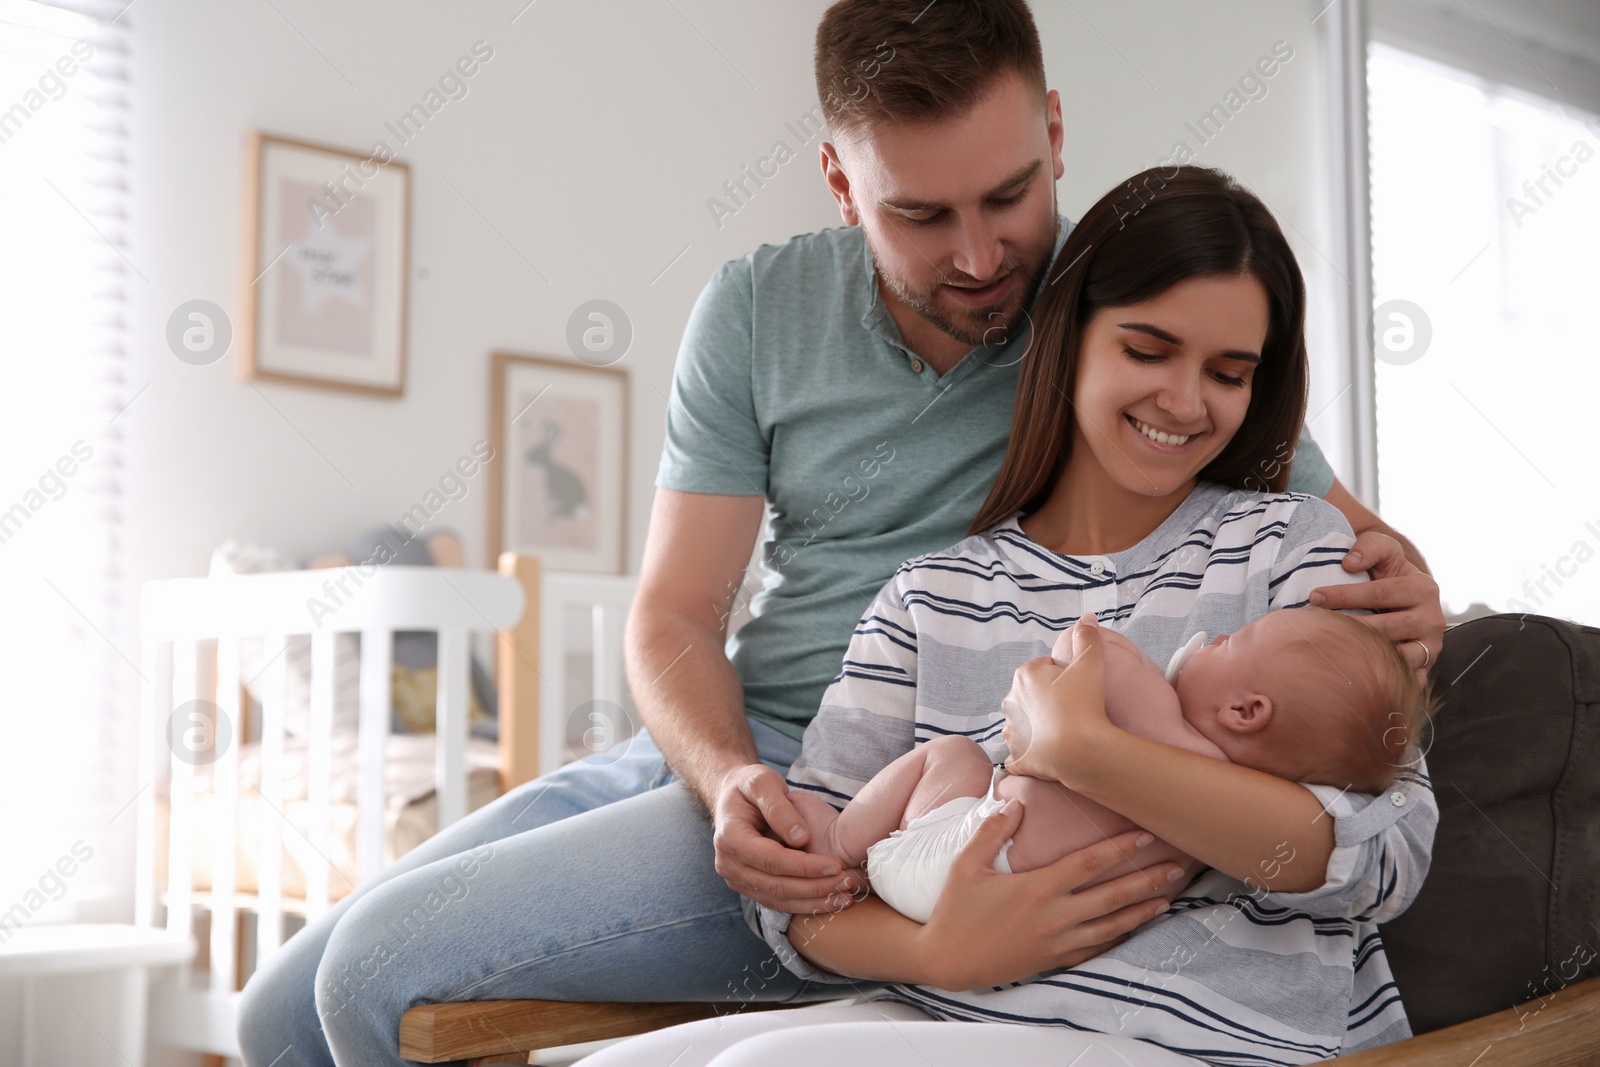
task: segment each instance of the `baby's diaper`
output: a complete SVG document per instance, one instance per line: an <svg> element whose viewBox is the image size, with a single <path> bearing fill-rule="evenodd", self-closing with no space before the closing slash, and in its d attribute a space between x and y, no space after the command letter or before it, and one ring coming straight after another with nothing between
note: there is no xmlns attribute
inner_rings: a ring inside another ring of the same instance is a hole
<svg viewBox="0 0 1600 1067"><path fill-rule="evenodd" d="M874 892L900 913L920 923L928 922L957 854L972 839L983 819L998 810L1004 802L994 797L994 786L1005 773L1004 767L997 767L986 797L958 797L911 821L904 830L897 830L868 848L865 870ZM1007 858L1011 840L1006 841L994 863L995 871L1012 873Z"/></svg>

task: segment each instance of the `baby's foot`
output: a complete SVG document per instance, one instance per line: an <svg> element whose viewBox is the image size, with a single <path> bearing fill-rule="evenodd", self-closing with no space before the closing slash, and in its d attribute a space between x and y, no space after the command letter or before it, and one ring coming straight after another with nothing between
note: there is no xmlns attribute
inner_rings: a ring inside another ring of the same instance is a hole
<svg viewBox="0 0 1600 1067"><path fill-rule="evenodd" d="M802 848L809 853L828 856L840 860L845 868L853 866L846 857L840 855L835 829L839 818L839 812L826 802L804 790L791 790L788 796L810 832L809 840Z"/></svg>

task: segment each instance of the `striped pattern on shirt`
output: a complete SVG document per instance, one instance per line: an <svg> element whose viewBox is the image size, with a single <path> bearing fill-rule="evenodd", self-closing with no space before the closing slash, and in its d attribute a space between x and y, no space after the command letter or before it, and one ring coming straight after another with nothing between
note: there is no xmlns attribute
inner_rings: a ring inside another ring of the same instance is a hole
<svg viewBox="0 0 1600 1067"><path fill-rule="evenodd" d="M903 564L863 615L789 775L790 783L842 806L879 770L917 743L950 733L972 737L997 764L1005 758L999 707L1018 665L1049 652L1056 636L1086 611L1133 639L1156 663L1164 663L1195 632L1230 633L1273 610L1303 606L1315 587L1367 580L1339 566L1354 537L1341 512L1319 498L1296 494L1258 495L1202 481L1173 514L1137 546L1110 555L1069 557L1044 549L1022 532L1014 518L948 549ZM1408 907L1426 875L1438 813L1424 766L1405 771L1391 793L1375 798L1309 785L1334 821L1336 843L1324 885L1307 893L1268 893L1215 870L1204 871L1165 915L1143 926L1130 940L1083 965L997 988L955 993L923 986L891 985L877 995L912 1003L941 1018L1055 1025L1141 1038L1212 1063L1245 1066L1305 1063L1399 1039L1411 1033L1376 928ZM746 903L747 918L793 972L817 981L849 981L814 967L796 953L788 937L791 917Z"/></svg>

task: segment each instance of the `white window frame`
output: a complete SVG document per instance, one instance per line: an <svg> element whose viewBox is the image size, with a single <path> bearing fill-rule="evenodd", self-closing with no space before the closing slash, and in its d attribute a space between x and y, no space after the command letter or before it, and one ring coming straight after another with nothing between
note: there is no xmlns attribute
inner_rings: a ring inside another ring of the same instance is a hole
<svg viewBox="0 0 1600 1067"><path fill-rule="evenodd" d="M1338 162L1329 178L1331 224L1335 247L1330 257L1351 284L1336 297L1342 305L1334 318L1350 386L1329 404L1328 418L1338 424L1325 447L1351 493L1381 512L1377 464L1376 397L1371 316L1373 296L1366 70L1368 42L1376 41L1502 84L1600 113L1600 82L1594 62L1506 32L1489 20L1470 18L1447 9L1400 0L1315 0L1320 12L1314 20L1327 61L1325 86L1331 159Z"/></svg>

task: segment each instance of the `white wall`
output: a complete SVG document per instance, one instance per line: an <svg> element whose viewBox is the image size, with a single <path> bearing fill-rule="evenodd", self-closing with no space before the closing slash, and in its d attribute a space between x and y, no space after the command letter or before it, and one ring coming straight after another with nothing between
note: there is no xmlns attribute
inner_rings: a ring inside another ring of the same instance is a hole
<svg viewBox="0 0 1600 1067"><path fill-rule="evenodd" d="M1241 180L1270 206L1296 255L1309 288L1308 339L1312 369L1312 390L1307 417L1336 471L1346 471L1352 454L1346 419L1349 373L1337 326L1341 312L1333 301L1345 288L1331 235L1328 149L1323 92L1328 73L1319 48L1319 27L1314 22L1327 0L1288 3L1254 0L1199 5L1165 1L1127 5L1108 2L1034 5L1043 38L1050 84L1062 92L1066 134L1066 174L1059 187L1063 213L1075 219L1104 192L1136 171L1176 156L1180 142L1197 164L1222 168ZM1293 53L1260 88L1241 91L1240 80L1277 46ZM1235 106L1242 97L1244 105L1204 144L1194 131L1213 105Z"/></svg>
<svg viewBox="0 0 1600 1067"><path fill-rule="evenodd" d="M356 533L407 511L487 429L489 352L500 348L564 358L567 317L580 302L603 297L625 308L636 334L624 366L631 372L629 569L641 553L675 352L690 305L715 266L760 244L840 222L816 170L816 142L802 146L784 124L815 107L810 42L826 0L602 0L432 4L415 1L223 5L197 0L142 0L123 16L133 27L132 207L126 256L147 281L131 280L127 409L117 420L125 439L121 547L129 595L122 632L135 639L136 588L145 580L203 573L212 548L230 536L258 541L300 556L342 548ZM1319 176L1330 170L1322 146L1315 14L1326 0L1232 0L1200 6L1177 0L1036 0L1050 81L1065 97L1067 175L1060 185L1062 210L1072 219L1117 181L1170 155L1177 140L1250 183L1278 212L1312 286L1314 413L1343 386L1344 358L1329 348L1330 294L1342 285L1319 251L1332 248ZM399 154L413 169L408 389L396 400L239 380L232 356L208 368L181 364L165 346L165 322L180 302L208 298L239 317L244 131L255 128L366 153L386 128L480 39L495 50L460 100L451 101ZM1187 128L1282 39L1295 56L1204 148ZM781 138L800 153L736 215L716 225L706 201ZM480 479L437 520L462 532L472 565L485 565L487 487ZM1337 406L1314 426L1342 464ZM110 792L129 797L139 788L128 760ZM123 751L131 751L137 690L129 685ZM129 842L105 854L131 863Z"/></svg>
<svg viewBox="0 0 1600 1067"><path fill-rule="evenodd" d="M134 24L133 211L128 257L149 282L133 284L129 396L145 388L118 421L126 436L123 558L131 592L147 579L203 573L212 548L229 536L259 541L299 556L341 548L358 532L407 511L487 429L490 351L501 348L565 358L566 321L577 304L599 297L618 303L632 319L629 538L630 570L641 553L677 342L694 298L716 265L757 245L840 222L816 168L816 141L802 147L784 125L815 107L810 48L824 0L753 3L730 0L610 0L474 3L217 4L196 0L143 0L125 16ZM1324 334L1330 278L1320 197L1319 70L1312 18L1321 1L1236 0L1202 7L1179 0L1044 2L1035 3L1051 82L1065 97L1067 175L1060 185L1062 209L1072 219L1116 182L1170 155L1177 140L1249 182L1277 209L1313 288L1313 339ZM238 315L241 263L243 131L254 128L366 152L396 118L480 39L495 49L460 100L449 102L399 154L412 166L412 266L406 396L386 399L239 380L231 357L206 368L180 363L165 346L165 322L178 303L203 297ZM1281 39L1295 55L1205 148L1185 127L1224 96ZM800 153L736 215L715 224L706 200L781 138ZM472 565L485 565L487 489L481 478L436 520L463 532ZM1343 386L1344 361L1313 340L1319 375L1311 411ZM133 794L132 768L114 792ZM131 596L125 633L136 635Z"/></svg>
<svg viewBox="0 0 1600 1067"><path fill-rule="evenodd" d="M629 358L634 409L631 560L638 556L676 341L691 303L713 266L757 243L829 223L828 201L798 161L762 192L761 201L717 231L703 203L707 196L782 133L782 119L811 107L806 51L792 46L821 10L815 3L774 12L748 5L679 5L762 88L753 90L668 3L535 4L511 25L519 5L299 4L224 6L180 0L148 0L138 8L135 260L150 278L136 311L137 375L152 386L129 411L129 569L134 579L197 572L225 536L254 537L300 555L344 546L358 531L405 512L487 428L489 351L499 347L564 358L566 318L581 301L604 296L625 308L637 332ZM384 129L480 38L495 50L462 99L449 103L400 153L413 173L410 339L406 396L398 401L238 380L229 359L205 369L181 365L161 343L166 316L181 301L203 296L234 312L239 302L242 130L252 127L366 151L375 139L398 142ZM482 481L436 520L463 531L473 562L484 563L486 495ZM687 244L689 253L651 285Z"/></svg>
<svg viewBox="0 0 1600 1067"><path fill-rule="evenodd" d="M708 0L534 3L512 24L520 4L342 4L215 5L191 0L145 0L129 16L135 22L134 216L130 257L150 281L135 291L133 386L150 385L127 412L127 571L133 581L201 572L212 547L230 535L260 540L300 555L342 547L358 531L405 512L487 428L489 350L500 347L565 358L566 318L580 302L601 296L625 308L637 333L625 365L632 375L630 569L641 550L676 345L693 299L715 265L758 244L839 222L808 147L719 230L705 201L780 138L800 148L783 124L813 108L810 42L823 2L755 4ZM199 297L239 310L242 132L252 127L366 151L385 128L480 38L495 49L461 100L450 102L399 154L413 166L413 229L408 390L397 401L239 380L231 357L203 369L179 363L163 345L164 321L178 303ZM1204 10L1173 0L1130 7L1097 0L1076 5L1037 4L1051 80L1066 100L1067 174L1061 185L1062 208L1073 218L1116 181L1168 155L1177 139L1199 146L1186 127L1281 39L1296 55L1196 158L1240 173L1280 211L1307 273L1318 279L1316 62L1309 7L1244 0ZM463 531L473 563L484 564L486 486L480 481L436 520Z"/></svg>

